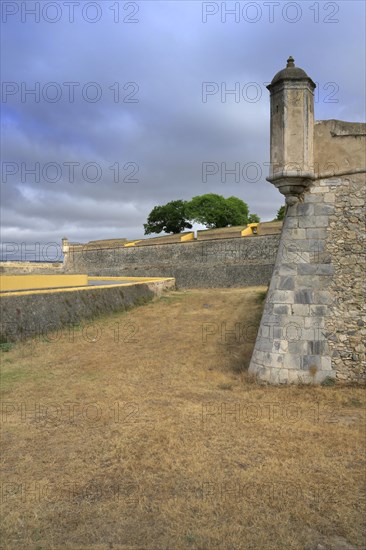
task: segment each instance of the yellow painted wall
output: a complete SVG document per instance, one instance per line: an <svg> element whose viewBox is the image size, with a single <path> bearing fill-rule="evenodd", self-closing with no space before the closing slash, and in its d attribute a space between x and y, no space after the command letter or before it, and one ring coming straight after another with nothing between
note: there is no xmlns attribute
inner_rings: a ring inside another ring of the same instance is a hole
<svg viewBox="0 0 366 550"><path fill-rule="evenodd" d="M88 276L82 274L80 275L0 275L0 291L24 290L29 289L36 289L51 288L66 287L83 286L88 284Z"/></svg>
<svg viewBox="0 0 366 550"><path fill-rule="evenodd" d="M254 234L255 236L257 228L259 224L257 223L249 223L246 229L242 230L241 235L244 236L249 236Z"/></svg>
<svg viewBox="0 0 366 550"><path fill-rule="evenodd" d="M129 242L125 244L124 243L124 247L130 247L134 246L141 241L139 240L135 241Z"/></svg>
<svg viewBox="0 0 366 550"><path fill-rule="evenodd" d="M194 233L192 232L193 233L189 233L181 236L180 240L182 241L180 242L184 242L194 240Z"/></svg>

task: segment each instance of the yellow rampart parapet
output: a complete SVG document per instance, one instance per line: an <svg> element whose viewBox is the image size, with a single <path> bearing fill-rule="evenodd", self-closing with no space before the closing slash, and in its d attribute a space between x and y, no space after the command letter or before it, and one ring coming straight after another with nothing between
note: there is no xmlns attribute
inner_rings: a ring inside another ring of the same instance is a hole
<svg viewBox="0 0 366 550"><path fill-rule="evenodd" d="M137 240L129 242L125 244L124 243L124 247L132 247L136 245L136 244L140 242L140 240Z"/></svg>
<svg viewBox="0 0 366 550"><path fill-rule="evenodd" d="M62 280L56 287L55 275L29 276L31 275L19 276L0 276L0 297L36 294L48 294L88 291L96 291L113 287L127 287L147 284L160 285L175 285L175 279L171 277L128 277L106 276L67 275L61 277L69 279L66 285ZM13 282L11 289L9 284L6 289L3 284L5 277L14 279L17 277L25 277L24 287L20 287L19 282ZM38 277L37 287L33 287L31 281L33 277ZM49 284L44 279L53 277ZM85 284L85 277L87 282ZM101 284L94 284L99 282ZM60 279L60 276L56 277Z"/></svg>
<svg viewBox="0 0 366 550"><path fill-rule="evenodd" d="M257 223L249 223L246 228L241 231L241 236L249 236L257 234L258 225L260 225Z"/></svg>
<svg viewBox="0 0 366 550"><path fill-rule="evenodd" d="M194 232L190 232L192 233L187 233L182 235L180 239L181 242L191 241L194 240Z"/></svg>
<svg viewBox="0 0 366 550"><path fill-rule="evenodd" d="M88 276L83 274L71 275L55 275L52 274L48 275L0 275L0 292L21 290L42 289L49 288L72 287L88 286Z"/></svg>

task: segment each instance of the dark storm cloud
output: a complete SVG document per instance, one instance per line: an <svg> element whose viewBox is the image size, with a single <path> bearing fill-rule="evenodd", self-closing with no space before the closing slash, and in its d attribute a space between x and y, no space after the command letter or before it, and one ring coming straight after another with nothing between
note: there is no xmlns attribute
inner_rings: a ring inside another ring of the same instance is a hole
<svg viewBox="0 0 366 550"><path fill-rule="evenodd" d="M16 241L58 241L65 235L75 242L114 236L141 237L146 217L153 206L178 198L188 199L197 194L208 192L239 196L264 219L271 219L283 201L277 191L267 182L269 151L269 98L265 85L291 54L318 84L316 100L316 119L335 118L358 121L364 120L365 12L362 2L305 3L274 3L274 21L269 23L268 6L258 2L260 18L255 24L228 15L226 23L221 22L220 3L211 3L209 8L220 10L202 23L202 2L139 2L138 23L114 23L110 8L116 2L99 2L104 16L94 24L84 21L76 9L74 23L69 23L64 13L60 21L53 24L43 20L36 24L30 17L23 24L19 16L9 16L3 26L3 80L19 86L19 91L3 98L3 161L7 162L7 176L2 178L2 239ZM242 173L239 183L229 174L223 183L219 173L202 181L203 162L226 163L229 170L239 161ZM202 101L203 82L215 83L219 91ZM237 81L241 85L239 103L232 94L221 100L221 89L233 90ZM40 85L39 102L22 88L22 82L28 88ZM39 162L40 176L26 173ZM292 24L287 20L296 18L295 7L300 6L301 18ZM127 16L126 3L120 2L121 14ZM58 101L50 101L60 89L62 95ZM93 102L94 94L100 92L100 100ZM41 172L49 163L53 164L46 173ZM255 11L245 13L253 20ZM240 8L245 9L246 2L240 2ZM74 163L71 178L70 163Z"/></svg>

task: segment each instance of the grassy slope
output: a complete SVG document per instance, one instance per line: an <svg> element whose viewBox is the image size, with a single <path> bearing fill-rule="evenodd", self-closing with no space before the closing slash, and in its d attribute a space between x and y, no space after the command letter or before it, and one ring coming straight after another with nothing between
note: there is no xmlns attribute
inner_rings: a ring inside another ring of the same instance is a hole
<svg viewBox="0 0 366 550"><path fill-rule="evenodd" d="M51 336L55 341L23 342L2 355L3 431L2 480L2 548L163 550L184 549L304 549L331 548L338 549L365 548L364 498L365 392L360 388L316 387L258 387L244 374L254 343L253 325L258 324L262 307L259 295L263 288L174 292L154 303L80 327ZM236 336L225 332L236 328Z"/></svg>

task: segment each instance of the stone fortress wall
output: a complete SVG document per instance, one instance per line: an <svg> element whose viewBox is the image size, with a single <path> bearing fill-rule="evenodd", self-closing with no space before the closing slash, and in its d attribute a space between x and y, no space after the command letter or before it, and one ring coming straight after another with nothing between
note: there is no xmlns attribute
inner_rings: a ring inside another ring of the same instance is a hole
<svg viewBox="0 0 366 550"><path fill-rule="evenodd" d="M73 244L63 241L64 269L66 273L86 273L93 276L114 276L175 277L177 288L199 288L238 287L268 285L272 275L282 223L275 224L262 224L256 236L241 236L241 230L205 231L199 232L198 239L185 239L190 233L179 236L170 236L148 239L134 243L99 241L86 244Z"/></svg>
<svg viewBox="0 0 366 550"><path fill-rule="evenodd" d="M286 198L287 210L272 278L249 370L261 380L271 383L301 383L322 382L327 379L354 381L364 381L366 376L365 223L366 163L366 124L345 122L336 120L314 121L313 98L314 83L290 58L286 68L276 75L268 87L271 93L271 173L269 179Z"/></svg>

